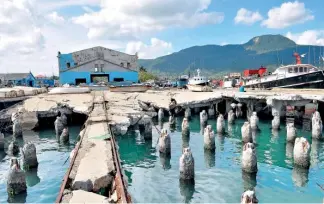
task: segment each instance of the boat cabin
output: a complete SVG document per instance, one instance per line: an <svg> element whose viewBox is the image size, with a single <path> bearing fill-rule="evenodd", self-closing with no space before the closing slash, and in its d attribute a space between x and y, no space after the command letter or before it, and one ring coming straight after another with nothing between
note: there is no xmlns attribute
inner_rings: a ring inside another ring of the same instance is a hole
<svg viewBox="0 0 324 204"><path fill-rule="evenodd" d="M290 77L307 73L312 72L318 71L320 70L316 67L312 65L308 64L295 64L297 65L292 65L284 66L277 68L273 73L275 76L277 73L278 77L279 75L283 75L286 77Z"/></svg>

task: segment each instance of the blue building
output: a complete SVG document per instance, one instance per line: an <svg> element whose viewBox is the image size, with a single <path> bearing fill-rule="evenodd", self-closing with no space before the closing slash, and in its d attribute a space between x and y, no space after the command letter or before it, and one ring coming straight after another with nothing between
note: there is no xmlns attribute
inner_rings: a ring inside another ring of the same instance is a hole
<svg viewBox="0 0 324 204"><path fill-rule="evenodd" d="M130 55L103 47L94 47L91 48L67 54L63 54L58 52L59 76L60 80L60 84L67 84L76 85L82 83L87 83L85 84L104 82L104 83L115 82L128 81L136 83L139 79L137 70L137 61L138 59L137 54L133 55Z"/></svg>
<svg viewBox="0 0 324 204"><path fill-rule="evenodd" d="M40 75L39 75L35 77L36 79L36 86L39 87L53 87L54 85L54 80L53 78Z"/></svg>
<svg viewBox="0 0 324 204"><path fill-rule="evenodd" d="M35 87L36 85L36 80L32 73L30 72L28 73L10 73L0 74L0 84L6 86L24 86Z"/></svg>

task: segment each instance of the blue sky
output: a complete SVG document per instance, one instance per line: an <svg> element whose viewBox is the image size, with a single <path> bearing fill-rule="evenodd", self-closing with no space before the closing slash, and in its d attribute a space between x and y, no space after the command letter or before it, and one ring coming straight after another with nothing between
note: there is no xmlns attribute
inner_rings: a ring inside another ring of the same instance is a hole
<svg viewBox="0 0 324 204"><path fill-rule="evenodd" d="M153 58L172 53L191 46L210 44L238 44L245 43L253 37L266 34L281 34L290 38L299 44L324 45L324 14L322 10L324 6L324 0L287 0L198 0L94 0L4 0L5 3L0 5L0 72L10 71L15 72L30 70L36 73L46 74L57 73L57 52L66 53L95 46L102 46L133 54L137 52L140 58Z"/></svg>

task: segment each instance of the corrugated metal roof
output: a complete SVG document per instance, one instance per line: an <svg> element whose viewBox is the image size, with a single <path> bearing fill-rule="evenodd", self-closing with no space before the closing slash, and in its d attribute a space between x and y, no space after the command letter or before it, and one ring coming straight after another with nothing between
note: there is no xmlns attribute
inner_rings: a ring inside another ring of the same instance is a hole
<svg viewBox="0 0 324 204"><path fill-rule="evenodd" d="M27 76L31 73L7 73L3 74L5 73L0 73L0 78L4 80L16 80L20 79L27 78Z"/></svg>

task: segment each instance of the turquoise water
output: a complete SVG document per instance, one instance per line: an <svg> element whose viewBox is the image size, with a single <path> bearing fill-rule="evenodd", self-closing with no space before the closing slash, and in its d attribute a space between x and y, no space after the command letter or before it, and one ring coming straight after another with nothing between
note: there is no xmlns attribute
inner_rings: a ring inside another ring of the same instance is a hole
<svg viewBox="0 0 324 204"><path fill-rule="evenodd" d="M129 190L134 202L168 202L229 203L240 202L240 195L246 190L254 187L260 203L297 203L322 203L324 192L316 184L324 184L324 160L323 143L312 143L311 150L311 166L308 172L293 167L292 154L292 147L285 144L286 130L283 124L279 132L272 134L271 128L271 121L260 121L259 127L261 131L256 134L257 142L258 170L257 175L248 175L242 173L240 164L242 148L241 137L241 127L245 121L238 120L231 130L222 135L216 135L216 153L204 152L203 143L203 137L200 132L199 117L194 117L190 122L191 133L189 142L195 161L195 184L179 184L179 161L182 146L181 125L182 118L177 118L177 126L175 131L171 133L171 159L159 158L159 151L155 148L158 136L157 130L153 126L153 142L144 142L137 132L133 132L118 138L119 150L123 167L128 178ZM310 133L298 128L298 135L306 137L311 143ZM208 122L216 131L216 120L209 120ZM169 125L164 122L163 127L169 129Z"/></svg>
<svg viewBox="0 0 324 204"><path fill-rule="evenodd" d="M64 164L74 146L75 141L80 131L80 126L69 126L70 136L70 145L61 145L56 141L55 130L42 130L39 132L24 132L23 140L18 141L21 147L24 142L33 142L36 146L37 154L39 165L37 170L26 174L27 184L27 194L17 196L9 202L15 203L19 202L34 203L54 203L59 191L62 180L67 170L69 164L69 160ZM10 161L10 157L0 152L0 203L8 203L8 197L6 189L7 176L9 169ZM6 150L11 140L11 136L7 135L5 136L6 142L5 146Z"/></svg>

